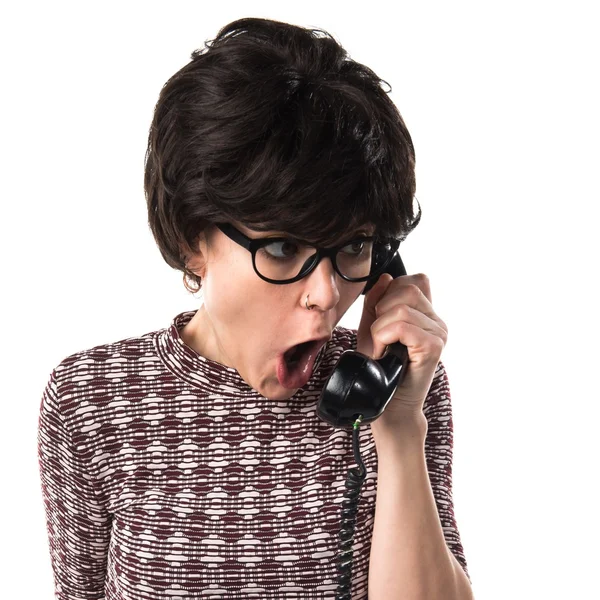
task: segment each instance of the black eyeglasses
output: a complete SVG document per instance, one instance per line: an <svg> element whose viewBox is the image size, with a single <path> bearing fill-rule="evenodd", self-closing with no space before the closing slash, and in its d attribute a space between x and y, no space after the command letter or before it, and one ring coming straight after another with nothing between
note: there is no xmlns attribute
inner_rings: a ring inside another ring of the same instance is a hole
<svg viewBox="0 0 600 600"><path fill-rule="evenodd" d="M254 270L261 279L274 284L286 284L295 282L310 274L324 257L329 257L335 270L344 280L352 282L362 282L379 276L391 261L400 244L399 239L359 235L352 239L329 249L306 244L292 237L270 237L254 239L248 237L229 223L215 224L228 237L251 253Z"/></svg>

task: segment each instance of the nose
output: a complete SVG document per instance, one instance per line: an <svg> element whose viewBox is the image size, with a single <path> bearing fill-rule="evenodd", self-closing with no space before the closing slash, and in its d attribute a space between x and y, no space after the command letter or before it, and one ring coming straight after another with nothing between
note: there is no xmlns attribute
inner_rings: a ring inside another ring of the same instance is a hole
<svg viewBox="0 0 600 600"><path fill-rule="evenodd" d="M332 261L330 257L323 257L319 263L314 269L306 278L312 304L317 304L323 308L333 306L339 301L340 295L338 288L338 278L342 280L333 267Z"/></svg>

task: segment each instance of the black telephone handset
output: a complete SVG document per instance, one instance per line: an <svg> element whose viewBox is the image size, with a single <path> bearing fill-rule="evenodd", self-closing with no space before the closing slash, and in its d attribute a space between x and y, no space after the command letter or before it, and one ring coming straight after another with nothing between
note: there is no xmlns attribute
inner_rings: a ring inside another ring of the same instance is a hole
<svg viewBox="0 0 600 600"><path fill-rule="evenodd" d="M317 413L320 418L335 427L351 427L359 415L363 415L362 423L371 422L380 416L404 378L408 364L408 350L404 344L397 342L388 346L388 351L382 358L375 360L357 351L347 350L343 353L333 371L325 383L317 407ZM408 274L397 251L392 260L383 272L389 273L394 278ZM373 287L377 279L369 280L362 293L364 295Z"/></svg>
<svg viewBox="0 0 600 600"><path fill-rule="evenodd" d="M323 420L338 428L353 427L352 440L354 456L360 468L350 469L345 486L345 496L341 506L340 551L338 557L338 570L339 576L336 600L351 600L353 539L361 489L366 477L366 467L361 458L359 444L359 424L373 421L381 415L405 376L409 361L408 350L404 344L397 342L390 345L382 358L375 360L357 351L347 350L343 353L323 387L316 409L318 416ZM398 251L383 272L391 273L393 279L407 274ZM373 278L365 287L362 294L366 294L373 286L379 278Z"/></svg>

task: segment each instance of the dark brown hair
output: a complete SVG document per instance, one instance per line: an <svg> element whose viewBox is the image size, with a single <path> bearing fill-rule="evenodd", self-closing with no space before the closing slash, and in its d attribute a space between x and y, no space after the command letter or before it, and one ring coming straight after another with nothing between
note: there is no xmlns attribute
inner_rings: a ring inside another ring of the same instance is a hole
<svg viewBox="0 0 600 600"><path fill-rule="evenodd" d="M405 239L421 220L421 209L414 218L413 199L415 192L415 154L411 137L396 106L380 86L381 80L371 69L350 59L346 51L329 33L268 19L244 18L231 22L220 30L216 38L191 54L191 61L171 77L162 88L153 115L146 154L144 184L150 228L165 262L201 287L200 278L186 267L186 256L197 251L198 235L215 223L235 220L254 230L293 232L294 236L316 244L331 245L353 233L361 224L374 223L376 235Z"/></svg>

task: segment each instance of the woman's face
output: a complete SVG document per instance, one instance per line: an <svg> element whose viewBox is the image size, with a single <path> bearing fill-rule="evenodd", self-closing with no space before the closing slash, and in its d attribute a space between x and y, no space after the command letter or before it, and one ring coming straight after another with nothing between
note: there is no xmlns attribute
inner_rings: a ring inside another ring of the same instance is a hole
<svg viewBox="0 0 600 600"><path fill-rule="evenodd" d="M293 345L308 339L326 336L330 337L335 326L364 289L366 282L351 283L342 279L335 271L329 259L323 259L307 277L290 284L278 285L264 281L254 271L251 252L236 243L214 226L209 232L209 246L201 238L198 252L188 263L188 268L202 277L203 304L191 320L181 331L182 340L202 356L236 369L246 383L266 398L278 400L290 398L298 390L282 387L277 376L278 356ZM287 234L281 231L257 232L232 221L233 226L250 238L259 238ZM309 304L315 306L308 311L304 302L310 293Z"/></svg>

